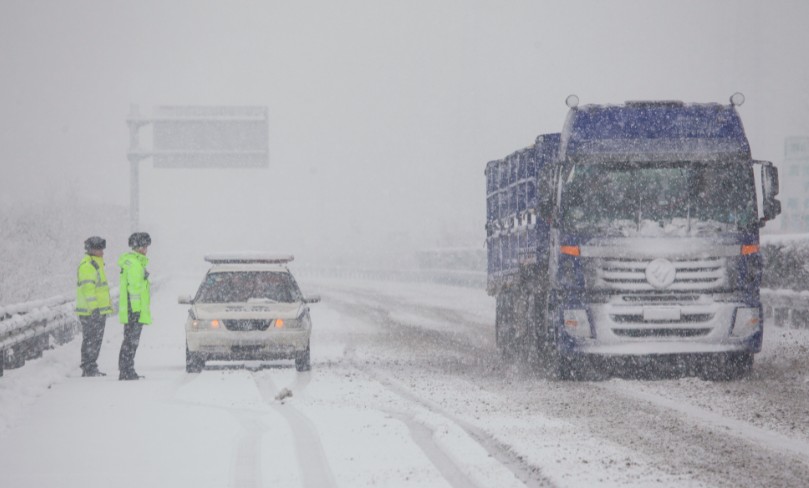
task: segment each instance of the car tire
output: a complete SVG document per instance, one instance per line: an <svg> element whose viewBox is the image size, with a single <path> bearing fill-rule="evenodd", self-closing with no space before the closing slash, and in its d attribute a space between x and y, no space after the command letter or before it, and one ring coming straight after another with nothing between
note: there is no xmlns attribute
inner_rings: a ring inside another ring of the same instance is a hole
<svg viewBox="0 0 809 488"><path fill-rule="evenodd" d="M200 354L189 351L187 344L186 346L186 369L187 373L200 373L204 369L205 363L205 358Z"/></svg>
<svg viewBox="0 0 809 488"><path fill-rule="evenodd" d="M297 371L300 372L308 371L311 369L310 358L310 349L308 343L305 350L297 354L295 358L295 366Z"/></svg>

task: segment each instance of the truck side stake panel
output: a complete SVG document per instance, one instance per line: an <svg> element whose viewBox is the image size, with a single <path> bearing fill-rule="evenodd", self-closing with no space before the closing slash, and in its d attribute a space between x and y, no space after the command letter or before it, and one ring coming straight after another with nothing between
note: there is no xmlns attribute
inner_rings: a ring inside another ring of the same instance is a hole
<svg viewBox="0 0 809 488"><path fill-rule="evenodd" d="M744 97L735 93L729 105L672 101L627 102L622 105L582 105L574 95L568 98L569 113L561 132L539 135L534 144L486 165L488 278L486 291L496 298L495 340L504 359L539 360L558 379L578 379L603 370L598 366L619 359L628 365L672 359L709 379L731 380L748 375L763 341L763 317L759 295L762 261L759 251L759 228L780 213L777 170L770 162L754 160L737 109Z"/></svg>

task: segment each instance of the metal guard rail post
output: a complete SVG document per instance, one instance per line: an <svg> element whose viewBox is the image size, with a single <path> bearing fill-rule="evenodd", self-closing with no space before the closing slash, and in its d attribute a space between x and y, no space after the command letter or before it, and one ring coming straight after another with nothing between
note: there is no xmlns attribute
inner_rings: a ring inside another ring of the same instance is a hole
<svg viewBox="0 0 809 488"><path fill-rule="evenodd" d="M788 326L794 328L809 328L809 291L780 290L761 289L761 300L764 307L764 312L765 318L772 319L775 325L781 327Z"/></svg>

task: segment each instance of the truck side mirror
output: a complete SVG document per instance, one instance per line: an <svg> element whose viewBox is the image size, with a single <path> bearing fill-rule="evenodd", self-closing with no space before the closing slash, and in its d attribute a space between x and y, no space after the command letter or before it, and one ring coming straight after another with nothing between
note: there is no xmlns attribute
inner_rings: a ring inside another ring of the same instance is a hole
<svg viewBox="0 0 809 488"><path fill-rule="evenodd" d="M178 304L192 304L193 298L189 295L183 295L178 297Z"/></svg>
<svg viewBox="0 0 809 488"><path fill-rule="evenodd" d="M756 163L761 164L761 180L762 202L762 209L763 217L761 221L762 226L767 221L772 220L781 213L781 202L775 198L779 192L780 188L778 172L777 168L770 162L764 161L757 161Z"/></svg>

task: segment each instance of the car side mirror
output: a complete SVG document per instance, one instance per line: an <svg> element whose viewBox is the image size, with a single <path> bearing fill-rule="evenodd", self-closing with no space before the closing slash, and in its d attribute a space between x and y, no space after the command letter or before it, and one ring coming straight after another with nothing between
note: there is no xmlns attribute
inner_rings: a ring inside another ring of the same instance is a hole
<svg viewBox="0 0 809 488"><path fill-rule="evenodd" d="M306 296L303 298L303 302L308 304L317 303L321 301L321 299L320 295L309 295L311 296Z"/></svg>
<svg viewBox="0 0 809 488"><path fill-rule="evenodd" d="M189 304L187 305L193 304L193 298L189 295L183 295L178 297L178 303L181 304Z"/></svg>

